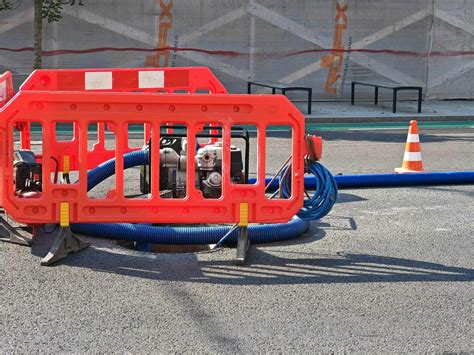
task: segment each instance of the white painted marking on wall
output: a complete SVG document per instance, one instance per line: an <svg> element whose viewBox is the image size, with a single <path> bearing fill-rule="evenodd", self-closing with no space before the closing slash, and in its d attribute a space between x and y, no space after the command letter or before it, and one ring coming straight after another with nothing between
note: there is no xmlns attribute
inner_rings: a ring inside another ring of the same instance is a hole
<svg viewBox="0 0 474 355"><path fill-rule="evenodd" d="M21 25L25 23L32 22L34 18L34 10L33 6L27 9L20 11L13 15L7 16L0 24L0 33L4 33Z"/></svg>
<svg viewBox="0 0 474 355"><path fill-rule="evenodd" d="M85 90L97 90L112 89L112 72L85 72Z"/></svg>
<svg viewBox="0 0 474 355"><path fill-rule="evenodd" d="M139 84L138 83L139 88L163 88L164 86L164 71L139 71L139 76L138 80Z"/></svg>
<svg viewBox="0 0 474 355"><path fill-rule="evenodd" d="M370 58L366 55L354 52L350 57L350 61L356 63L396 82L414 85L423 86L422 82L408 75L389 66L377 61L371 56ZM404 18L352 44L352 48L362 49L408 26L421 20L430 15L431 7L426 7L418 12ZM324 68L320 64L319 58L317 61L309 64L279 79L278 81L292 83ZM299 37L308 41L320 47L326 48L330 48L331 44L324 43L310 39L308 39L297 32L293 31L292 33ZM272 24L286 30L286 28L279 26L276 22ZM260 17L264 20L268 21L268 19ZM257 13L253 15L259 16Z"/></svg>
<svg viewBox="0 0 474 355"><path fill-rule="evenodd" d="M69 7L64 7L62 12L84 21L127 37L152 46L156 46L156 38L150 34L119 22L84 9L73 9L76 7L73 6ZM182 52L177 52L177 55L187 59L189 59L204 66L219 68L220 71L238 79L247 78L251 76L249 71L238 68L226 62L214 59L207 54L202 53ZM122 64L121 67L127 66Z"/></svg>

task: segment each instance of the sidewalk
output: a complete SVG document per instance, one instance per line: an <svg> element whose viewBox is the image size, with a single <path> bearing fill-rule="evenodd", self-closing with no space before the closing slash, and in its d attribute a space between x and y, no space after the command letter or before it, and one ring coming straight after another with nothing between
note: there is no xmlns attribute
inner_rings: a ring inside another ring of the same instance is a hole
<svg viewBox="0 0 474 355"><path fill-rule="evenodd" d="M474 100L449 100L447 101L424 101L421 114L417 113L417 101L401 101L397 102L397 113L393 114L391 101L379 102L379 106L375 106L372 102L356 102L354 106L347 102L313 102L312 115L307 115L305 102L293 102L306 116L307 122L328 123L379 122L403 122L415 119L422 121L474 121Z"/></svg>

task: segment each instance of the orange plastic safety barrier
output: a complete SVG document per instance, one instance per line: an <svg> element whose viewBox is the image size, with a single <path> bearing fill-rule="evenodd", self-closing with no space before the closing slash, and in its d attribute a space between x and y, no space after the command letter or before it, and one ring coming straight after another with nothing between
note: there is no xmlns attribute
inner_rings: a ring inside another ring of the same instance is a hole
<svg viewBox="0 0 474 355"><path fill-rule="evenodd" d="M38 70L33 72L20 87L20 91L42 91L55 92L60 91L89 92L141 92L166 93L193 93L226 94L227 90L209 69L205 67L194 67L192 68L167 68L153 69L149 68L137 69L94 69ZM59 141L52 139L50 143L52 153L59 163L59 169L63 171L63 160L60 155L69 155L69 169L77 170L80 164L84 164L84 160L79 162L79 155L77 138L79 126L74 125L74 138L69 141ZM92 168L114 156L115 149L107 148L105 142L105 135L108 127L102 122L98 122L97 127L98 140L88 155L87 164L88 168ZM21 127L22 148L30 150L29 139L30 133L28 124ZM124 146L124 152L135 150ZM107 103L103 110L107 110ZM75 104L71 104L73 109ZM94 121L102 121L98 119Z"/></svg>
<svg viewBox="0 0 474 355"><path fill-rule="evenodd" d="M18 92L0 111L0 189L3 193L1 204L6 212L19 222L30 224L58 223L60 219L60 207L68 203L69 223L104 222L200 223L234 223L239 221L241 203L248 203L248 223L286 222L299 211L303 204L304 176L304 117L285 96L277 95L227 95L223 86L207 68L180 68L146 69L37 70L27 79ZM149 198L137 199L124 197L124 180L123 155L133 149L128 146L129 125L143 124L147 133L146 137L159 143L162 126L168 123L186 125L187 157L196 156L196 135L208 124L222 127L223 156L222 161L222 192L220 198L204 198L195 185L195 159L186 159L186 198L160 198L159 168L160 150L152 145L151 158L151 194ZM292 197L287 199L269 199L265 193L266 130L269 125L286 125L292 128ZM231 130L234 125L250 125L257 127L258 159L257 183L253 184L235 184L230 181L230 158ZM15 191L13 157L15 148L34 149L37 142L31 140L31 130L41 126L41 151L35 154L42 164L42 192L32 198L18 196ZM87 192L87 175L89 170L110 157L116 157L115 188L103 198L91 198ZM51 177L57 169L61 171L77 170L78 180L68 184L54 182ZM57 132L57 125L72 124L74 133L72 140L60 141ZM99 142L92 148L88 147L90 124L97 124ZM106 147L103 140L105 127L114 138L114 146ZM207 89L211 94L197 94L198 89ZM15 144L16 131L20 132L21 140ZM186 90L189 94L173 93L177 90Z"/></svg>
<svg viewBox="0 0 474 355"><path fill-rule="evenodd" d="M14 91L12 83L12 76L11 72L5 72L4 74L0 75L0 108L6 104L14 94Z"/></svg>
<svg viewBox="0 0 474 355"><path fill-rule="evenodd" d="M20 91L30 90L41 91L91 91L114 92L120 91L170 93L180 92L195 93L226 94L227 90L209 69L205 67L194 67L190 68L151 68L89 69L35 70L20 87Z"/></svg>

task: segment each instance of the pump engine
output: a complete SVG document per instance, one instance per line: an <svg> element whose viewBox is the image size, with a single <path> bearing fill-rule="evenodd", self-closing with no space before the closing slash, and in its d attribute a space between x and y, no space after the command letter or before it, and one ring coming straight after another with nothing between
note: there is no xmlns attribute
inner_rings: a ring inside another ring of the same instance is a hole
<svg viewBox="0 0 474 355"><path fill-rule="evenodd" d="M187 142L186 138L162 138L160 142L160 196L166 198L183 198L186 194L186 168L188 156L187 151ZM222 182L222 161L223 151L222 142L216 142L207 144L201 147L196 147L197 151L194 158L195 164L195 187L200 190L205 198L217 198L221 196ZM238 147L231 145L230 153L231 157L231 165L230 178L233 183L240 183L244 182L242 151ZM148 192L149 179L144 181L145 172L150 173L150 167L145 165L142 169L141 189L144 194Z"/></svg>
<svg viewBox="0 0 474 355"><path fill-rule="evenodd" d="M17 193L32 192L30 191L40 192L42 189L42 165L36 161L34 153L28 150L16 150L14 153L14 162L15 190Z"/></svg>

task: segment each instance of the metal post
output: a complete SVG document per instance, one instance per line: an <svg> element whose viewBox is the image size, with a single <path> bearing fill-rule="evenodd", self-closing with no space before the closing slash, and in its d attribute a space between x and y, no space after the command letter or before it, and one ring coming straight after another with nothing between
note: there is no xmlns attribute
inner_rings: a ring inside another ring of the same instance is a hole
<svg viewBox="0 0 474 355"><path fill-rule="evenodd" d="M418 113L421 113L422 103L422 89L420 89L422 88L418 89Z"/></svg>
<svg viewBox="0 0 474 355"><path fill-rule="evenodd" d="M242 227L239 227L239 232L237 242L236 264L241 265L245 263L246 261L247 256L247 252L249 248L250 243L248 237L248 229L245 225L245 227L240 226Z"/></svg>
<svg viewBox="0 0 474 355"><path fill-rule="evenodd" d="M239 223L238 221L239 230L237 242L236 264L241 265L245 263L247 256L247 252L249 248L248 228L249 216L249 207L248 203L244 202L239 204Z"/></svg>
<svg viewBox="0 0 474 355"><path fill-rule="evenodd" d="M248 94L251 94L251 84L252 86L251 82L246 83L248 84Z"/></svg>
<svg viewBox="0 0 474 355"><path fill-rule="evenodd" d="M355 99L355 84L353 81L351 84L351 105L354 105Z"/></svg>
<svg viewBox="0 0 474 355"><path fill-rule="evenodd" d="M395 89L393 89L393 113L396 113L396 108L397 94L397 90Z"/></svg>
<svg viewBox="0 0 474 355"><path fill-rule="evenodd" d="M375 87L375 91L374 104L377 105L378 105L378 89L379 89L376 85Z"/></svg>
<svg viewBox="0 0 474 355"><path fill-rule="evenodd" d="M308 91L308 114L311 114L312 110L312 91L311 87Z"/></svg>

